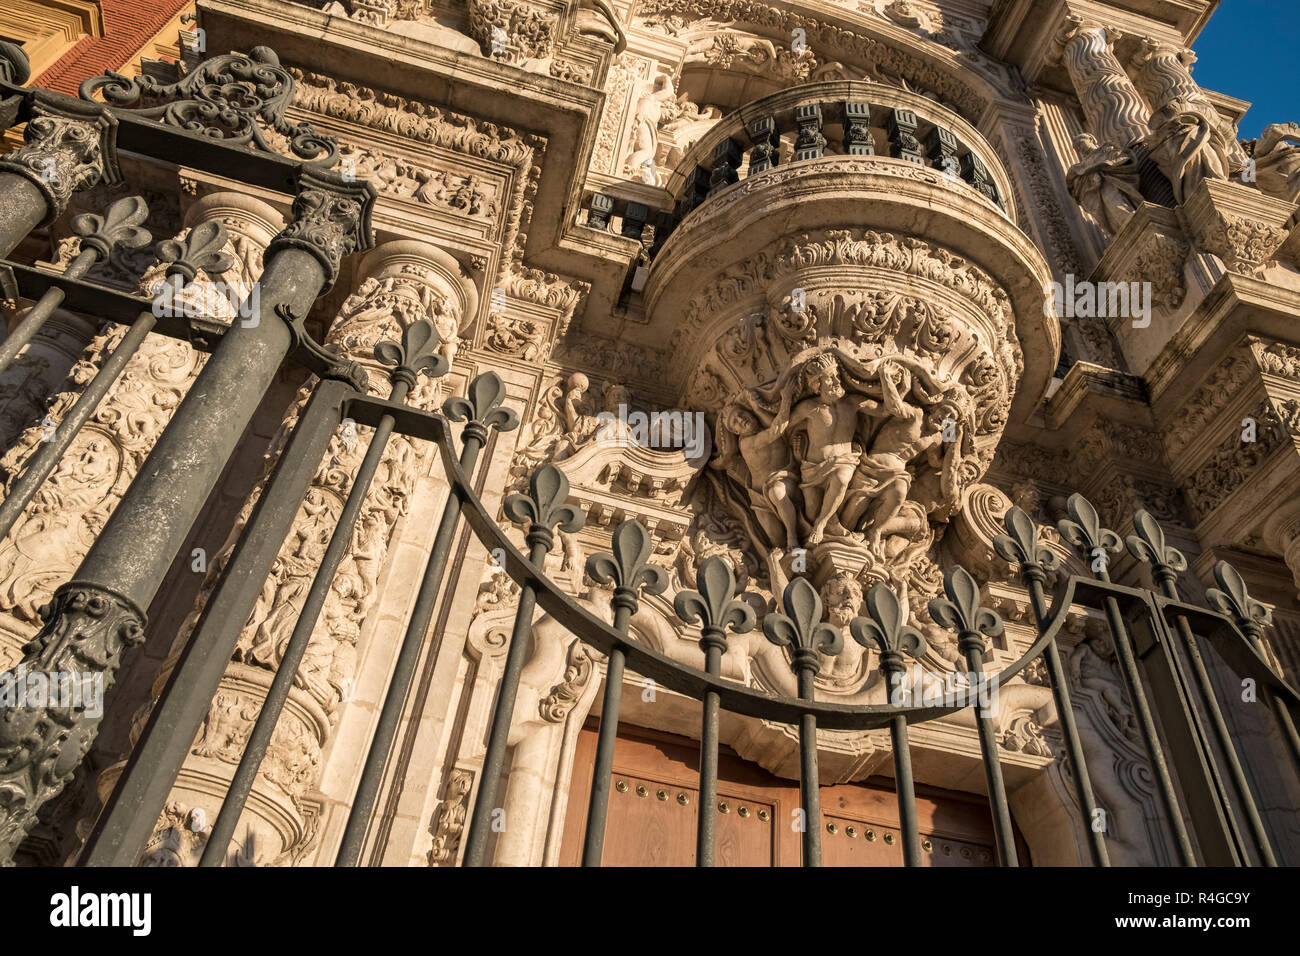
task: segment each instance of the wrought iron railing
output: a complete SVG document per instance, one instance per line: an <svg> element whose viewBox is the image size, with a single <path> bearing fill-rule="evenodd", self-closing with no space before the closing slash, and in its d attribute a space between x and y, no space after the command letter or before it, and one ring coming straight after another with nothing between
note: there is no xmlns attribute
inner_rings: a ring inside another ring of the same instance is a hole
<svg viewBox="0 0 1300 956"><path fill-rule="evenodd" d="M132 326L130 332L77 402L57 443L33 457L0 508L7 530L147 332L194 341L213 353L73 578L57 590L25 660L46 669L94 669L111 682L125 648L142 640L144 612L275 372L289 359L309 367L319 377L79 858L83 865L137 864L315 471L345 419L375 430L202 854L201 866L221 865L386 446L396 434L435 443L450 488L334 862L352 867L359 859L416 667L445 579L453 539L464 524L499 561L521 591L464 848L465 865L486 865L510 723L538 607L609 662L583 853L584 865L600 865L624 669L702 703L697 864L713 864L720 714L723 710L799 728L804 865L821 863L817 731L890 728L906 864L922 862L907 728L974 708L1000 863L1019 863L992 718L970 701L940 705L848 705L815 700L813 677L844 636L823 621L820 597L807 579L795 577L761 623L768 639L788 650L798 696L775 696L720 676L728 635L754 629L756 617L721 557L702 561L694 589L678 592L673 609L682 622L699 630L704 670L683 665L628 635L641 596L665 590L666 574L650 562L651 536L633 520L614 530L611 552L588 560L590 577L613 588L613 623L601 621L542 571L556 531L575 532L584 523L560 468L544 464L504 506L505 517L525 526L526 554L517 549L478 496L472 480L491 432L517 427L500 378L485 372L435 414L404 403L419 378L447 372L433 324L422 318L374 353L390 369L388 398L369 396L357 371L311 340L302 319L335 277L341 255L369 244L368 214L375 192L316 166L244 147L257 139L242 126L273 106L247 101L217 129L206 107L157 110L142 114L17 87L22 54L0 44L0 117L27 124L27 145L0 163L0 253L7 255L32 228L57 216L73 190L115 177L117 148L202 169L294 193L294 220L269 247L256 323L220 324L154 316L148 300L89 283L86 271L113 246L145 244L143 202L131 197L74 224L85 250L63 275L49 275L5 259L0 270L7 295L37 302L13 334L21 346L59 303ZM1202 839L1215 826L1239 863L1279 863L1210 680L1202 645L1211 644L1239 677L1257 682L1298 768L1300 696L1268 665L1261 639L1269 615L1229 564L1217 564L1210 610L1181 601L1175 584L1185 562L1150 516L1139 511L1126 543L1104 526L1090 504L1076 494L1058 530L1094 570L1092 575L1062 575L1050 604L1044 586L1057 561L1030 516L1010 508L995 549L1019 571L1036 624L1036 640L1017 660L986 678L992 694L1040 659L1048 676L1093 864L1107 865L1105 816L1093 793L1057 640L1070 609L1082 605L1104 614L1179 863L1200 862L1172 770L1184 791L1197 786L1217 803L1218 819L1193 821ZM99 727L83 707L0 707L0 856L9 861L42 805L63 789ZM985 639L1003 627L969 573L953 566L929 608L932 619L954 633L971 674L985 674ZM851 639L876 650L891 688L901 687L907 658L920 655L925 641L908 623L897 594L878 583L849 627ZM218 225L161 248L168 273L183 284L222 267L223 230ZM1178 706L1154 709L1134 645L1134 628L1142 628L1174 682ZM263 90L286 77L267 50L215 60L203 70L258 76ZM1151 568L1156 590L1112 582L1106 560L1125 547ZM290 138L312 159L333 147L299 126ZM181 99L195 90L149 89L145 99ZM1169 756L1165 738L1191 740L1191 754ZM40 176L51 160L62 171L53 186Z"/></svg>

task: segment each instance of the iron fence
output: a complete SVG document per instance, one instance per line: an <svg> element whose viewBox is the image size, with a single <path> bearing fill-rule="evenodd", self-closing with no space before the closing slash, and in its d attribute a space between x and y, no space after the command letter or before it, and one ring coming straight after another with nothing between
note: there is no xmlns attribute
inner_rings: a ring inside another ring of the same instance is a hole
<svg viewBox="0 0 1300 956"><path fill-rule="evenodd" d="M72 223L83 252L56 276L4 259L0 274L6 296L35 302L0 350L0 370L9 365L59 304L128 325L129 331L68 413L58 439L34 454L0 506L0 535L9 531L148 333L188 340L212 354L72 579L57 590L23 662L50 670L94 670L111 683L125 649L141 641L148 606L276 371L292 360L317 374L311 393L79 859L82 865L137 864L315 471L345 418L375 430L207 841L200 866L221 865L385 449L396 434L435 444L449 490L334 863L357 866L457 532L466 525L519 587L520 594L465 844L464 865L486 865L511 719L538 608L608 661L582 863L600 866L624 671L629 670L702 704L697 864L713 865L721 711L791 725L799 734L804 865L821 863L817 731L890 729L905 864L922 862L908 727L973 709L1000 863L1019 862L992 717L975 703L848 705L814 699L814 676L845 637L822 620L821 599L806 578L794 578L761 623L766 638L787 650L798 688L796 698L772 695L720 676L729 635L753 630L757 619L723 558L702 561L694 589L676 594L675 615L701 635L704 670L683 665L628 635L642 596L664 592L668 576L650 561L652 538L635 520L615 529L611 551L588 560L589 577L612 588L613 623L603 622L549 579L542 568L557 534L583 527L562 470L548 463L531 474L527 492L506 498L504 515L525 528L526 553L516 548L473 488L480 454L491 434L518 426L498 375L485 372L435 414L405 403L419 378L448 372L433 323L422 318L374 353L390 369L388 397L369 396L362 372L313 341L303 318L336 277L342 255L368 247L375 190L330 170L338 151L329 138L283 120L293 81L268 49L213 58L176 86L110 76L86 83L80 100L20 86L27 78L21 50L0 42L0 116L6 127L26 122L25 146L0 161L0 252L7 257L28 232L60 215L73 191L120 178L116 151L126 150L293 195L293 220L269 246L254 322L231 325L154 314L148 300L93 283L87 273L115 247L144 248L145 201L132 196ZM1003 628L966 569L950 567L929 615L956 636L967 667L994 693L1040 660L1048 678L1092 863L1108 866L1105 815L1093 793L1057 639L1071 608L1088 607L1104 615L1178 862L1279 863L1211 681L1202 646L1211 644L1239 677L1257 682L1299 769L1298 694L1268 664L1261 638L1269 616L1230 565L1218 563L1208 609L1181 600L1176 582L1186 563L1150 515L1139 511L1126 541L1102 525L1095 508L1075 494L1058 531L1093 570L1092 575L1062 575L1050 601L1045 586L1058 561L1025 511L1010 509L995 550L1018 570L1036 625L1036 640L1014 663L986 676L985 641ZM42 805L63 789L94 739L99 723L83 707L0 708L0 857L9 862ZM877 583L849 628L850 639L877 651L890 691L902 689L907 662L926 648L892 589ZM158 246L167 274L183 286L223 267L224 229L218 224ZM1150 567L1155 589L1113 582L1105 558L1125 549ZM296 158L266 152L258 122L285 134ZM1163 691L1143 676L1136 639L1170 679ZM1189 820L1188 792L1205 795L1217 812ZM241 101L221 101L219 78L246 91Z"/></svg>

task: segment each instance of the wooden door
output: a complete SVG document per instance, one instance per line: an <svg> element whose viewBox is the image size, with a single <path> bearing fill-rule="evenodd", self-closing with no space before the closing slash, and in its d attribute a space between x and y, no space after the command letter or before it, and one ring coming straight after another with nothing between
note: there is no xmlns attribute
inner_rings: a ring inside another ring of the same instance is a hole
<svg viewBox="0 0 1300 956"><path fill-rule="evenodd" d="M616 747L603 859L605 866L694 866L698 794L698 744L692 740L639 728L621 728ZM774 777L723 747L719 756L716 862L720 866L798 866L801 861L801 836L791 823L800 804L798 783ZM886 787L862 782L822 788L823 862L825 866L888 866L903 865L895 793ZM982 798L919 787L917 802L925 866L990 866L995 862L993 829L987 804ZM574 867L580 863L596 744L596 722L593 718L579 735L560 864ZM1022 866L1028 860L1027 848L1018 840Z"/></svg>

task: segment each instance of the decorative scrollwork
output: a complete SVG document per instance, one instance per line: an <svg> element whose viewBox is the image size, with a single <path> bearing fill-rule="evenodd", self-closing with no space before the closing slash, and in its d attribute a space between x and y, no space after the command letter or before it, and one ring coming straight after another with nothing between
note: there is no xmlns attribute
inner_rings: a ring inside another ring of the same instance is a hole
<svg viewBox="0 0 1300 956"><path fill-rule="evenodd" d="M281 65L277 54L268 47L258 45L245 54L233 53L209 58L176 83L162 83L149 76L130 78L111 71L84 81L78 90L81 99L92 101L98 91L109 106L131 108L141 117L235 145L276 153L267 139L264 126L287 138L292 155L318 168L332 167L340 157L336 140L305 123L290 124L284 116L293 99L296 81Z"/></svg>
<svg viewBox="0 0 1300 956"><path fill-rule="evenodd" d="M763 621L763 632L771 643L791 649L793 669L797 672L815 673L820 665L818 652L830 655L838 654L844 645L839 629L822 622L822 603L816 589L805 577L794 577L786 587L782 597L785 613L775 612L768 614Z"/></svg>
<svg viewBox="0 0 1300 956"><path fill-rule="evenodd" d="M516 523L529 523L528 536L545 533L548 538L553 528L558 527L560 531L567 533L578 532L585 524L585 515L577 508L566 503L570 488L568 479L560 469L548 463L535 470L530 478L528 494L512 494L504 502L503 511L510 520Z"/></svg>
<svg viewBox="0 0 1300 956"><path fill-rule="evenodd" d="M1157 576L1167 575L1171 581L1175 576L1174 572L1185 570L1187 566L1185 556L1177 549L1166 544L1163 530L1153 517L1145 510L1139 510L1134 517L1133 522L1136 533L1125 538L1129 552L1139 559L1152 565Z"/></svg>
<svg viewBox="0 0 1300 956"><path fill-rule="evenodd" d="M991 609L981 606L980 588L971 575L960 564L947 569L944 575L944 590L947 597L935 597L928 604L930 616L940 625L962 635L964 641L968 636L982 634L992 638L1002 633L1003 625L1000 616Z"/></svg>
<svg viewBox="0 0 1300 956"><path fill-rule="evenodd" d="M139 196L129 196L112 203L103 216L88 213L76 216L71 221L72 231L81 238L81 249L93 249L98 252L101 260L108 258L113 247L118 245L127 250L136 250L146 247L152 240L151 232L141 226L147 219L149 211L145 200Z"/></svg>
<svg viewBox="0 0 1300 956"><path fill-rule="evenodd" d="M446 358L439 350L441 340L432 322L425 317L405 326L400 344L390 341L382 341L376 344L373 351L376 359L384 365L394 367L389 376L392 383L405 382L407 388L413 388L420 373L434 379L445 375L450 367Z"/></svg>
<svg viewBox="0 0 1300 956"><path fill-rule="evenodd" d="M677 616L687 624L699 623L703 632L702 642L706 647L711 643L725 649L725 635L728 627L735 633L745 633L753 629L756 619L753 608L736 599L736 583L731 564L720 555L715 555L702 562L697 572L697 590L685 590L678 593L674 601L674 609Z"/></svg>
<svg viewBox="0 0 1300 956"><path fill-rule="evenodd" d="M635 611L638 588L649 594L660 594L668 587L669 577L665 569L649 563L653 542L649 532L634 518L621 523L612 536L612 555L596 554L589 557L586 563L586 573L598 583L615 585L614 602L625 604Z"/></svg>
<svg viewBox="0 0 1300 956"><path fill-rule="evenodd" d="M0 80L17 86L25 85L30 78L30 61L20 45L6 41L0 40Z"/></svg>
<svg viewBox="0 0 1300 956"><path fill-rule="evenodd" d="M1080 494L1074 493L1067 500L1067 511L1072 518L1058 520L1058 530L1062 537L1082 553L1085 558L1094 561L1105 556L1104 552L1116 553L1122 550L1123 543L1118 535L1112 530L1102 527L1098 513L1091 503ZM1103 569L1100 573L1105 574L1103 560Z"/></svg>
<svg viewBox="0 0 1300 956"><path fill-rule="evenodd" d="M1037 569L1038 573L1054 570L1060 565L1057 555L1041 543L1039 525L1019 506L1013 506L1005 513L1003 521L1008 533L995 536L993 540L994 549L1003 559L1020 567L1022 573L1034 573L1032 569Z"/></svg>
<svg viewBox="0 0 1300 956"><path fill-rule="evenodd" d="M881 652L881 667L887 673L898 673L904 669L903 655L919 658L927 649L926 641L919 631L907 624L900 602L893 590L883 583L877 582L868 592L865 601L868 617L854 617L849 626L851 635L857 643L869 649L874 645Z"/></svg>
<svg viewBox="0 0 1300 956"><path fill-rule="evenodd" d="M1251 631L1258 635L1259 630L1272 623L1271 612L1266 606L1249 595L1247 587L1243 579L1233 566L1224 561L1219 561L1215 566L1213 574L1220 587L1207 589L1206 598L1219 612L1232 616L1243 629Z"/></svg>

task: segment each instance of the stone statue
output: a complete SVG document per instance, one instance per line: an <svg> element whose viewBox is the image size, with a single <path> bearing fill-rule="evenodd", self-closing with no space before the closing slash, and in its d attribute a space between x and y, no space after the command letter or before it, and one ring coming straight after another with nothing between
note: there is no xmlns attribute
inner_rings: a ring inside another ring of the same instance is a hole
<svg viewBox="0 0 1300 956"><path fill-rule="evenodd" d="M624 165L624 174L641 175L642 168L653 172L657 157L660 124L663 118L665 105L673 100L675 93L672 78L667 74L661 73L656 75L650 87L642 96L636 108L632 138L632 150Z"/></svg>
<svg viewBox="0 0 1300 956"><path fill-rule="evenodd" d="M862 457L861 448L854 443L860 411L867 407L869 400L848 399L840 377L839 363L831 353L823 353L811 362L804 370L806 386L813 394L796 405L790 416L789 427L791 435L805 435L800 458L801 488L805 498L807 516L812 520L812 528L806 540L811 545L819 543L829 528L831 534L846 535L850 532L839 521L838 514L848 492L850 482Z"/></svg>
<svg viewBox="0 0 1300 956"><path fill-rule="evenodd" d="M1139 188L1139 175L1137 165L1131 153L1112 144L1100 145L1092 134L1085 133L1075 137L1074 146L1081 159L1067 171L1067 185L1071 194L1087 214L1110 236L1118 234L1144 200Z"/></svg>
<svg viewBox="0 0 1300 956"><path fill-rule="evenodd" d="M1145 141L1154 160L1170 182L1177 202L1181 205L1205 179L1226 180L1229 162L1215 123L1193 104L1176 98L1152 117L1152 131Z"/></svg>
<svg viewBox="0 0 1300 956"><path fill-rule="evenodd" d="M766 428L762 428L754 411L735 404L726 407L721 414L722 433L737 436L737 452L729 455L725 453L714 462L714 467L720 467L746 487L755 510L755 516L772 542L783 542L786 551L799 547L798 516L795 500L796 485L789 448L783 440L789 422L779 418Z"/></svg>
<svg viewBox="0 0 1300 956"><path fill-rule="evenodd" d="M1261 192L1271 197L1294 203L1300 200L1300 125L1293 123L1268 125L1254 145L1255 180Z"/></svg>

